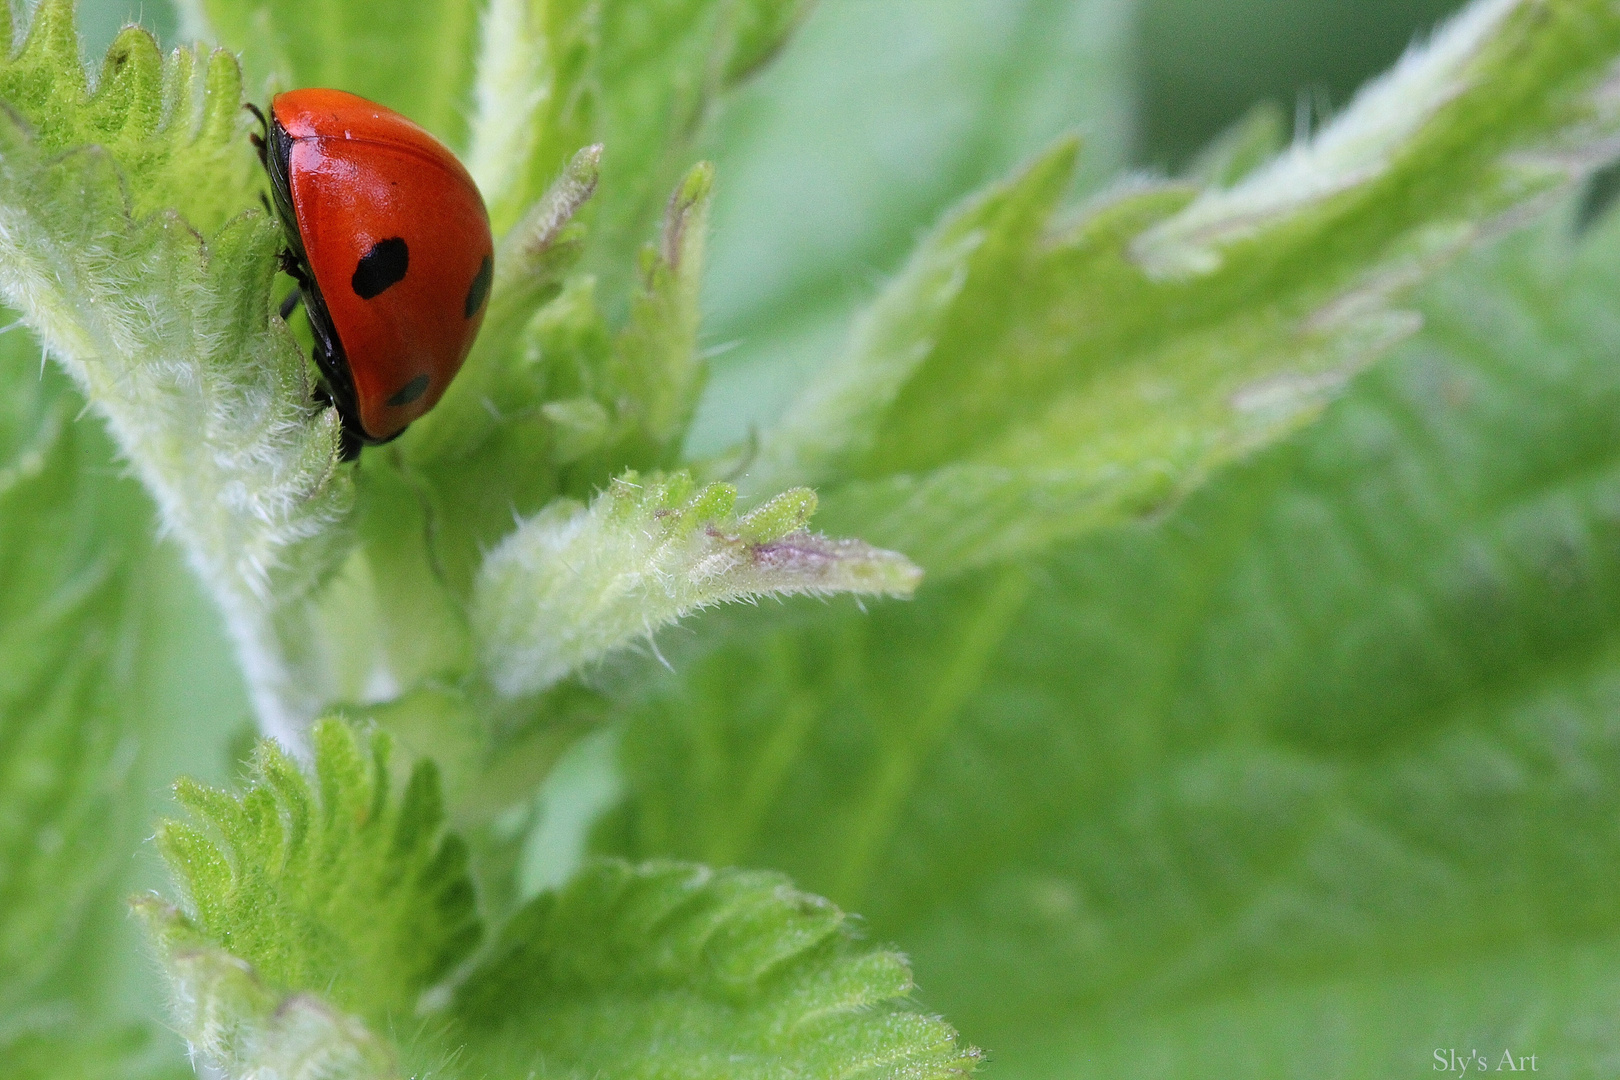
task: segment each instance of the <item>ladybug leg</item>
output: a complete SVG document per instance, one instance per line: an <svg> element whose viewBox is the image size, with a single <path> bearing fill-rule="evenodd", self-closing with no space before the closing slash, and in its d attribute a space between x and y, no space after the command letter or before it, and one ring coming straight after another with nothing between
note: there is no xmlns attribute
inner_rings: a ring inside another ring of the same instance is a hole
<svg viewBox="0 0 1620 1080"><path fill-rule="evenodd" d="M312 396L317 403L331 406L337 411L341 421L341 431L339 443L339 460L346 463L358 459L366 440L353 415L352 407L345 408L327 380L339 364L343 363L341 356L335 354L335 345L312 323L315 339L312 356L322 376L314 388Z"/></svg>
<svg viewBox="0 0 1620 1080"><path fill-rule="evenodd" d="M262 111L254 103L248 102L243 104L243 109L252 113L259 125L261 132L250 135L250 142L254 147L263 165L268 168L267 154L268 122Z"/></svg>
<svg viewBox="0 0 1620 1080"><path fill-rule="evenodd" d="M278 254L278 269L292 278L299 284L301 290L309 288L310 280L300 261L289 248L283 248Z"/></svg>
<svg viewBox="0 0 1620 1080"><path fill-rule="evenodd" d="M283 248L278 254L278 269L295 280L296 286L282 302L279 309L282 320L286 321L304 298L305 293L311 286L310 278L300 262L290 249Z"/></svg>

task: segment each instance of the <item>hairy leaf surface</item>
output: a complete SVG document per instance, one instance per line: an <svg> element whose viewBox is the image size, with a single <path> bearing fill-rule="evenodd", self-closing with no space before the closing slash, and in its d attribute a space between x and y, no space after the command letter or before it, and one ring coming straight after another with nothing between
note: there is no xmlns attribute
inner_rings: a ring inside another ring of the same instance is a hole
<svg viewBox="0 0 1620 1080"><path fill-rule="evenodd" d="M478 928L460 841L439 835L437 783L431 766L419 766L399 797L389 791L386 739L329 720L316 727L314 777L306 777L270 743L260 745L252 785L243 797L184 784L180 795L214 834L168 822L157 840L185 895L184 911L152 897L138 901L170 981L176 1022L196 1053L229 1076L262 1078L522 1075L541 1065L569 1076L765 1076L944 1077L964 1073L977 1057L946 1023L909 1008L910 973L899 954L863 947L845 915L825 900L796 891L779 874L716 872L692 865L594 862L559 892L543 894L518 911L491 946L450 986L422 992L469 956Z"/></svg>
<svg viewBox="0 0 1620 1080"><path fill-rule="evenodd" d="M848 539L836 540L807 530L816 499L806 488L787 492L744 515L735 512L735 489L719 482L698 488L687 473L644 478L634 472L618 479L587 507L561 500L522 524L486 558L474 596L471 620L498 690L509 696L539 692L574 671L699 609L721 603L806 593L911 596L921 575L903 556Z"/></svg>
<svg viewBox="0 0 1620 1080"><path fill-rule="evenodd" d="M905 961L899 954L862 947L844 914L825 900L796 891L779 874L710 871L689 864L592 863L558 894L543 894L517 915L483 968L462 987L453 1009L468 1027L470 1052L494 1074L520 1075L541 1065L571 1076L638 1077L950 1077L970 1071L978 1053L962 1046L949 1026L902 1004L912 985Z"/></svg>
<svg viewBox="0 0 1620 1080"><path fill-rule="evenodd" d="M318 989L344 1011L375 1019L409 1014L421 992L466 957L482 935L463 842L441 832L443 813L435 767L428 761L416 765L401 795L394 797L388 765L390 741L381 733L363 739L342 722L328 720L316 725L314 784L270 741L259 745L251 786L241 798L182 780L176 794L203 827L168 821L159 831L158 846L181 885L189 910L174 922L172 933L196 936L227 948L271 987L283 992ZM164 944L171 956L179 946Z"/></svg>

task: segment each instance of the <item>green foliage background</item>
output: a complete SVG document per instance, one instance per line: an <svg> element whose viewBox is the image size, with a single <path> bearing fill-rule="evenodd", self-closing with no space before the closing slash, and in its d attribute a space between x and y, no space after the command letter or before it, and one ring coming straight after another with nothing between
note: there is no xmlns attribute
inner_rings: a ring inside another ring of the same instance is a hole
<svg viewBox="0 0 1620 1080"><path fill-rule="evenodd" d="M713 612L659 642L673 672L645 678L613 728L575 746L506 841L516 895L559 883L583 852L772 870L864 917L863 934L909 955L923 1003L989 1052L989 1076L1401 1076L1431 1072L1440 1046L1539 1055L1539 1071L1570 1077L1620 1073L1620 729L1620 221L1581 231L1568 201L1424 287L1424 331L1350 385L1318 422L1222 471L1177 507L1025 558L929 584L911 604L774 606ZM1103 30L1057 0L824 0L780 60L732 96L702 140L718 177L702 342L714 359L688 452L716 453L776 418L941 213L1076 127L1087 135L1077 198L1134 163L1179 168L1254 101L1321 88L1309 108L1335 104L1444 11L1440 4L1158 0ZM117 898L162 881L149 830L178 774L220 786L241 778L251 711L211 606L156 531L152 510L55 369L36 373L37 347L19 332L2 339L6 396L23 419L0 429L11 471L0 479L0 617L9 657L0 708L37 717L25 736L60 743L61 775L0 779L45 807L76 806L54 848L96 872L18 857L37 878L0 880L0 1030L18 1076L183 1071L154 980ZM591 1023L559 1009L545 1016L591 1067L634 1069L590 1045ZM40 925L24 894L60 877L82 885ZM112 38L124 6L85 4L90 55ZM33 802L0 819L0 846L37 843ZM615 1000L645 987L635 985L531 989L537 997ZM58 607L105 630L90 641L52 636ZM106 731L51 724L97 694ZM0 766L34 759L13 723L0 730ZM179 17L151 0L135 13L171 41ZM28 535L49 520L75 543L41 554ZM531 923L570 925L544 904L524 910ZM516 1069L519 1054L495 1049L483 1064ZM776 878L726 882L768 896ZM721 1026L705 1000L692 1024Z"/></svg>

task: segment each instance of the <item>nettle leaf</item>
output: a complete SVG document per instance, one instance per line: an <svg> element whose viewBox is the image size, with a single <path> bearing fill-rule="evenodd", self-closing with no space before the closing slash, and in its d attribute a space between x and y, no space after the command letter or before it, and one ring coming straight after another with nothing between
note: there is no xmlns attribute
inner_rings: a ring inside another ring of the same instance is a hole
<svg viewBox="0 0 1620 1080"><path fill-rule="evenodd" d="M631 433L618 436L619 458L664 463L672 459L690 422L704 375L697 356L699 320L698 300L713 180L713 168L703 163L688 173L669 198L660 247L642 249L640 286L633 295L630 315L613 362L606 370L608 393L615 396Z"/></svg>
<svg viewBox="0 0 1620 1080"><path fill-rule="evenodd" d="M975 198L941 224L860 324L842 361L827 368L767 439L744 489L820 484L827 519L946 572L981 565L1161 508L1201 482L1214 468L1312 419L1352 372L1414 330L1416 318L1388 306L1393 297L1481 236L1493 219L1564 188L1609 154L1615 127L1613 97L1603 87L1620 44L1620 12L1607 0L1483 0L1366 90L1335 123L1229 190L1128 189L1073 216L1057 212L1073 167L1074 147L1061 144L1016 176Z"/></svg>
<svg viewBox="0 0 1620 1080"><path fill-rule="evenodd" d="M1540 1056L1576 1073L1615 1054L1616 849L1616 610L1620 423L1618 218L1576 248L1567 216L1473 258L1422 297L1427 329L1388 366L1362 377L1319 424L1217 480L1163 521L1108 532L1038 563L965 578L859 620L809 610L768 624L744 610L710 620L703 640L669 652L683 680L637 715L624 744L631 803L603 838L636 857L669 855L775 865L841 903L862 905L877 933L904 946L937 1003L1012 1076L1154 1076L1291 1074L1309 1051L1348 1076L1429 1071L1436 1046Z"/></svg>
<svg viewBox="0 0 1620 1080"><path fill-rule="evenodd" d="M906 964L899 954L862 947L844 914L825 900L794 890L780 874L720 871L680 864L631 865L608 861L591 863L560 892L543 894L518 913L483 965L459 990L451 1010L466 1027L469 1075L525 1075L537 1069L572 1077L942 1077L966 1075L978 1057L943 1020L913 1011L903 1001L913 987Z"/></svg>
<svg viewBox="0 0 1620 1080"><path fill-rule="evenodd" d="M851 540L831 540L804 528L815 507L815 495L806 489L791 490L744 515L735 514L736 489L718 482L698 489L688 474L644 478L632 472L617 480L588 507L561 500L527 521L486 558L474 596L471 620L497 689L508 697L540 692L568 674L706 605L770 595L853 593L910 596L922 574L902 556Z"/></svg>
<svg viewBox="0 0 1620 1080"><path fill-rule="evenodd" d="M743 610L710 617L701 635L665 646L679 678L667 680L629 713L621 754L632 795L610 835L632 857L676 856L722 865L768 865L782 868L845 905L871 904L873 889L908 858L895 834L916 815L914 799L934 792L937 757L948 750L963 714L1018 625L1036 590L1029 570L1013 568L922 590L915 602L860 613L827 608L768 613ZM981 828L1012 847L1023 833L1008 800L969 800ZM987 857L967 836L935 843L962 846L964 860ZM1031 774L1029 798L1050 773ZM930 871L944 855L930 847L928 856ZM1048 787L1055 806L1069 803ZM941 810L958 805L941 794Z"/></svg>
<svg viewBox="0 0 1620 1080"><path fill-rule="evenodd" d="M257 745L247 790L239 797L182 779L175 792L199 824L163 823L156 842L183 895L183 908L149 895L134 901L169 980L172 1017L195 1057L233 1077L279 1080L301 1077L398 1078L398 1053L386 1036L396 1024L409 1023L421 993L470 953L482 934L464 844L444 833L436 769L427 761L417 763L402 791L394 792L389 769L390 740L382 733L364 736L339 720L317 723L312 733L313 775L307 775L271 740Z"/></svg>
<svg viewBox="0 0 1620 1080"><path fill-rule="evenodd" d="M269 309L280 230L255 204L256 167L240 105L240 76L229 54L179 50L165 60L148 34L132 27L115 40L95 91L87 92L67 1L51 0L38 8L21 52L0 64L0 221L0 294L16 305L108 423L120 450L154 497L168 527L223 607L265 722L289 737L322 698L320 660L299 610L301 601L342 552L345 537L334 527L352 498L346 477L336 472L338 426L334 412L312 402L310 366L286 327Z"/></svg>
<svg viewBox="0 0 1620 1080"><path fill-rule="evenodd" d="M279 993L265 985L249 964L212 943L176 909L148 896L132 904L156 943L170 984L175 1025L190 1046L192 1057L234 1079L277 1080L310 1077L350 1080L394 1080L400 1076L392 1046L374 1036L359 1019L336 1010L315 994Z"/></svg>
<svg viewBox="0 0 1620 1080"><path fill-rule="evenodd" d="M600 83L592 74L600 56L600 4L590 0L491 0L482 20L474 117L467 160L468 166L488 202L496 229L511 225L548 186L570 153L600 139L596 105Z"/></svg>
<svg viewBox="0 0 1620 1080"><path fill-rule="evenodd" d="M1203 187L1223 190L1234 187L1257 170L1271 162L1287 145L1288 119L1279 105L1271 101L1264 101L1254 106L1200 151L1186 169L1187 174Z"/></svg>
<svg viewBox="0 0 1620 1080"><path fill-rule="evenodd" d="M380 733L364 739L340 721L317 723L312 733L315 763L313 782L272 742L261 743L254 758L251 784L241 798L184 780L176 786L176 797L200 820L202 828L169 821L160 828L157 843L187 900L186 914L159 913L157 938L171 958L193 937L214 942L248 965L270 994L316 989L339 1009L373 1020L409 1015L419 994L469 953L482 934L463 843L442 832L443 813L436 770L430 761L417 762L402 793L393 796L388 768L390 740ZM185 996L184 978L173 975Z"/></svg>
<svg viewBox="0 0 1620 1080"><path fill-rule="evenodd" d="M341 721L317 725L313 781L268 742L259 747L252 786L241 798L183 783L179 795L217 836L169 822L157 840L187 899L185 911L150 896L138 902L171 983L175 1021L197 1055L229 1076L259 1078L525 1075L540 1064L569 1076L777 1076L940 1077L964 1073L977 1057L945 1023L909 1008L910 974L899 954L862 947L844 914L827 902L792 889L779 874L714 872L693 865L592 863L560 892L542 894L516 913L500 936L452 985L421 993L467 955L478 933L460 844L437 831L437 788L431 766L419 766L400 797L390 794L384 737L361 738Z"/></svg>
<svg viewBox="0 0 1620 1080"><path fill-rule="evenodd" d="M393 1047L373 1035L359 1019L336 1010L315 994L280 994L267 987L247 963L211 943L188 924L181 912L153 898L143 898L133 904L161 949L163 965L171 983L175 1024L190 1046L193 1057L230 1077L276 1080L311 1077L351 1080L394 1080L400 1076Z"/></svg>
<svg viewBox="0 0 1620 1080"><path fill-rule="evenodd" d="M125 174L129 217L140 219L172 208L197 229L210 234L255 199L258 174L239 113L240 73L233 58L221 52L177 50L165 58L150 35L136 27L126 27L109 48L92 92L80 59L72 5L58 0L37 5L22 48L9 47L0 71L0 98L12 107L8 126L21 132L41 155L61 154L93 144ZM11 42L9 10L5 16L6 40ZM117 202L113 196L103 196L101 202Z"/></svg>

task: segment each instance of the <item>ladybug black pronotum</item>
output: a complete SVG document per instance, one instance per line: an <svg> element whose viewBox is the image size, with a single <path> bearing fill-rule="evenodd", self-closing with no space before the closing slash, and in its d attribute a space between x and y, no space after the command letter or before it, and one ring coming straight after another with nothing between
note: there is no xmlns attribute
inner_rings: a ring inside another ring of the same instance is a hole
<svg viewBox="0 0 1620 1080"><path fill-rule="evenodd" d="M465 359L481 325L493 276L493 242L486 208L473 180L455 156L430 134L400 114L352 94L329 89L306 89L277 94L270 107L263 135L253 138L269 176L275 206L289 244L282 266L300 285L282 312L286 316L301 295L315 339L314 357L322 378L322 390L343 418L343 458L354 459L362 446L388 442L436 404Z"/></svg>

